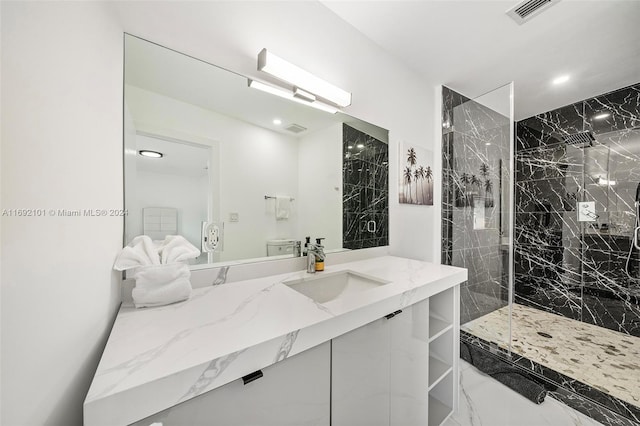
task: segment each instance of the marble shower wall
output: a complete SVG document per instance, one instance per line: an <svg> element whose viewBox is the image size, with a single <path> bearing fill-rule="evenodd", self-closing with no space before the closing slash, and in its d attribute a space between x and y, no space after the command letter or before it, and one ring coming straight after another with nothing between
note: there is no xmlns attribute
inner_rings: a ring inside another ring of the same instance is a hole
<svg viewBox="0 0 640 426"><path fill-rule="evenodd" d="M368 248L388 245L388 201L389 195L388 163L389 159L388 144L352 127L345 123L343 127L343 247L350 249Z"/></svg>
<svg viewBox="0 0 640 426"><path fill-rule="evenodd" d="M638 84L535 116L517 123L516 158L515 257L515 302L640 337L640 280L638 250L632 250L628 270L632 278L626 273L636 216L635 197L640 178L640 84ZM577 201L595 201L597 218L594 222L577 222ZM593 140L585 144L565 143L565 137L583 133L593 136Z"/></svg>
<svg viewBox="0 0 640 426"><path fill-rule="evenodd" d="M509 139L509 119L491 109L448 88L443 86L443 125L442 144L443 148L442 227L442 263L468 268L468 280L461 288L461 324L507 305L508 296L508 245L502 245L502 238L508 236L502 231L508 217L503 209L505 204L502 193L508 189Z"/></svg>

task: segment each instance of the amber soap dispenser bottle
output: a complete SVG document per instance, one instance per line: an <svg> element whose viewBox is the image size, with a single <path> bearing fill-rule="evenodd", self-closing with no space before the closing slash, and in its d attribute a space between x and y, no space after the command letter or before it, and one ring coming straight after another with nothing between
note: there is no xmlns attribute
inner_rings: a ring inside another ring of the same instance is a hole
<svg viewBox="0 0 640 426"><path fill-rule="evenodd" d="M315 270L318 271L324 271L325 262L325 258L324 247L322 244L322 240L326 239L324 238L316 238L316 255Z"/></svg>

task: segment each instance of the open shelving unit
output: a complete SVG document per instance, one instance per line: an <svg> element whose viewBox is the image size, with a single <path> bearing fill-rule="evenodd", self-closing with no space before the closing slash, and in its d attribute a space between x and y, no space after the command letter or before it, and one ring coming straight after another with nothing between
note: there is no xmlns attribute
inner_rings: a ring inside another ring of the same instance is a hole
<svg viewBox="0 0 640 426"><path fill-rule="evenodd" d="M454 405L454 393L455 389L454 382L454 366L456 353L454 345L455 310L454 303L454 289L452 288L432 296L429 300L429 371L428 426L439 426L453 413Z"/></svg>

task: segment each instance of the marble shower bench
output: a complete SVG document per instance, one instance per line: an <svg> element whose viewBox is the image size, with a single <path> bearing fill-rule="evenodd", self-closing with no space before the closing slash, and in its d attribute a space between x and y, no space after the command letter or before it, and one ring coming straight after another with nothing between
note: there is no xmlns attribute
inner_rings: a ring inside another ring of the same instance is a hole
<svg viewBox="0 0 640 426"><path fill-rule="evenodd" d="M375 382L387 387L386 408L375 402L372 408L408 414L429 415L428 425L440 425L456 406L459 318L459 284L467 279L466 269L390 256L381 256L368 259L331 265L317 275L349 270L390 282L352 297L339 298L324 306L290 288L283 282L306 276L303 270L196 289L188 301L162 307L142 309L121 306L84 404L84 421L87 426L102 425L149 424L173 418L185 421L184 414L174 415L206 397L208 407L225 400L225 414L218 412L228 423L228 413L251 409L229 397L255 384L255 389L279 368L284 372L289 365L297 378L312 370L319 381L313 392L321 392L327 403L315 400L312 405L321 412L310 424L339 424L338 415L348 422L350 406L345 406L356 385L366 386L367 382L348 375L386 370L386 383ZM406 391L419 395L418 410L407 410ZM404 374L415 378L414 389L402 389L398 379ZM243 387L242 378L263 370L265 377ZM284 411L276 410L275 416L281 416L286 424ZM343 392L342 404L334 397ZM390 414L386 422L393 424L394 415ZM405 367L414 365L419 371L410 371ZM367 367L366 362L384 363ZM267 398L275 392L267 388ZM284 391L296 390L293 384ZM341 380L345 387L338 388Z"/></svg>

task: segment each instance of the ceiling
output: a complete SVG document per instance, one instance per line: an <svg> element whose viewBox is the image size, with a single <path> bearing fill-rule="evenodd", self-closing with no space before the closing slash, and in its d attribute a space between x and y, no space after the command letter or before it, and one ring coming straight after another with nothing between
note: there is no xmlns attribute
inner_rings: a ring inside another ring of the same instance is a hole
<svg viewBox="0 0 640 426"><path fill-rule="evenodd" d="M473 98L513 81L515 82L514 111L517 120L636 83L640 82L640 0L609 0L597 1L563 0L520 26L504 13L518 1L323 1L324 5L424 78L428 84L442 84ZM553 86L551 80L564 73L572 76L566 84Z"/></svg>
<svg viewBox="0 0 640 426"><path fill-rule="evenodd" d="M142 135L137 135L136 140L136 150L149 150L159 152L163 154L163 158L152 158L136 155L136 168L138 171L194 177L207 176L209 167L210 151L207 147L191 145L179 142Z"/></svg>

